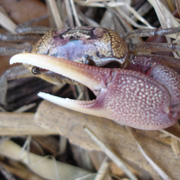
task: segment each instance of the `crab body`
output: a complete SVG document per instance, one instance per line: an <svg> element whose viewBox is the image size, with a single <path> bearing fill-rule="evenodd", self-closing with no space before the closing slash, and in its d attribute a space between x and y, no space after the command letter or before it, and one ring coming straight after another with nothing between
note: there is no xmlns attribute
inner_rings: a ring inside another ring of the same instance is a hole
<svg viewBox="0 0 180 180"><path fill-rule="evenodd" d="M15 55L11 60L11 63L22 63L30 65L31 69L34 66L44 70L39 72L41 76L44 71L62 75L83 84L92 90L96 96L96 100L86 101L81 101L65 99L44 93L39 93L39 96L52 102L70 109L85 113L107 118L115 121L123 125L125 125L140 129L153 130L166 128L174 124L180 116L180 75L172 69L158 62L147 60L143 61L139 56L134 56L132 61L127 65L128 50L126 44L114 31L101 28L84 27L80 28L69 28L51 31L40 40L33 49L32 53ZM127 69L113 68L115 69L96 67L99 66L103 66L114 60L122 64L122 68L127 66ZM96 66L92 66L88 65L91 60Z"/></svg>
<svg viewBox="0 0 180 180"><path fill-rule="evenodd" d="M103 66L107 64L112 61L116 61L123 65L125 65L127 61L128 49L126 44L120 36L115 32L109 29L98 27L75 27L73 28L64 28L53 30L44 35L36 44L32 50L32 53L42 54L61 58L85 64L93 64L96 66Z"/></svg>

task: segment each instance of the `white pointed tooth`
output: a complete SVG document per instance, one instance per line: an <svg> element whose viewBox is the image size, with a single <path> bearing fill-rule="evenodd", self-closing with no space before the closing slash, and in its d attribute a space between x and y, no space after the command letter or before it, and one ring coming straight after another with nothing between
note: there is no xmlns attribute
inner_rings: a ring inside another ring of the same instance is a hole
<svg viewBox="0 0 180 180"><path fill-rule="evenodd" d="M62 106L66 108L72 109L71 107L73 103L74 103L76 102L72 102L75 100L70 100L72 99L58 97L47 93L41 92L40 93L39 91L38 96L48 101L58 105L61 106Z"/></svg>
<svg viewBox="0 0 180 180"><path fill-rule="evenodd" d="M48 101L60 106L76 111L83 113L89 114L97 116L102 116L102 115L99 110L92 107L96 102L96 100L88 101L84 101L74 100L67 98L63 98L52 95L47 93L41 92L40 93L39 91L38 96Z"/></svg>

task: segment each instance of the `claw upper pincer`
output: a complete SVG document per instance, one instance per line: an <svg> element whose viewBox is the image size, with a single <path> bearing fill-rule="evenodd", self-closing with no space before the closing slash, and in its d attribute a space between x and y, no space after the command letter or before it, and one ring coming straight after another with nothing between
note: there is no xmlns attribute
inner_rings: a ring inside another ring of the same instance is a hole
<svg viewBox="0 0 180 180"><path fill-rule="evenodd" d="M174 124L180 116L179 113L173 112L171 109L171 95L167 88L161 84L141 73L129 70L104 68L94 67L58 58L42 55L25 53L27 54L19 54L12 57L10 61L11 64L16 63L21 63L28 64L52 71L79 82L88 87L93 91L96 96L96 99L91 101L81 101L66 99L43 93L39 93L39 96L47 100L64 107L84 113L107 118L115 121L121 124L141 129L151 130L162 129L170 126Z"/></svg>

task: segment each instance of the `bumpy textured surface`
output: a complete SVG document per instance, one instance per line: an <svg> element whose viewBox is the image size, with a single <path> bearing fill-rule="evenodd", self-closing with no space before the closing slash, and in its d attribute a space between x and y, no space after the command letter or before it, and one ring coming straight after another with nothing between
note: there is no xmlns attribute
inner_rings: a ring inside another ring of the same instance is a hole
<svg viewBox="0 0 180 180"><path fill-rule="evenodd" d="M128 71L122 70L124 71L116 71L112 82L108 86L108 90L104 99L104 108L110 112L105 115L113 119L122 124L142 129L155 129L160 127L163 128L168 126L175 122L175 119L169 118L170 113L171 100L171 96L166 88L158 83L146 77L132 71Z"/></svg>

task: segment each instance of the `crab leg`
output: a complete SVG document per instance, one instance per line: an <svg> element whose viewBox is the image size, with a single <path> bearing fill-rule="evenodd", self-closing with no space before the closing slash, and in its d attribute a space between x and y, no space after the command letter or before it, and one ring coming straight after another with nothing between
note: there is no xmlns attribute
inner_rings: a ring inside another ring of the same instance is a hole
<svg viewBox="0 0 180 180"><path fill-rule="evenodd" d="M25 54L19 54L12 57L10 63L21 63L28 64L52 71L77 81L90 88L96 96L96 99L91 101L81 101L66 99L43 93L39 93L39 96L52 102L67 108L81 112L111 119L121 124L141 129L152 130L165 128L174 124L180 116L180 109L176 107L172 104L170 91L165 86L157 82L153 79L139 72L128 70L114 69L94 67L58 58L47 56L27 53Z"/></svg>

